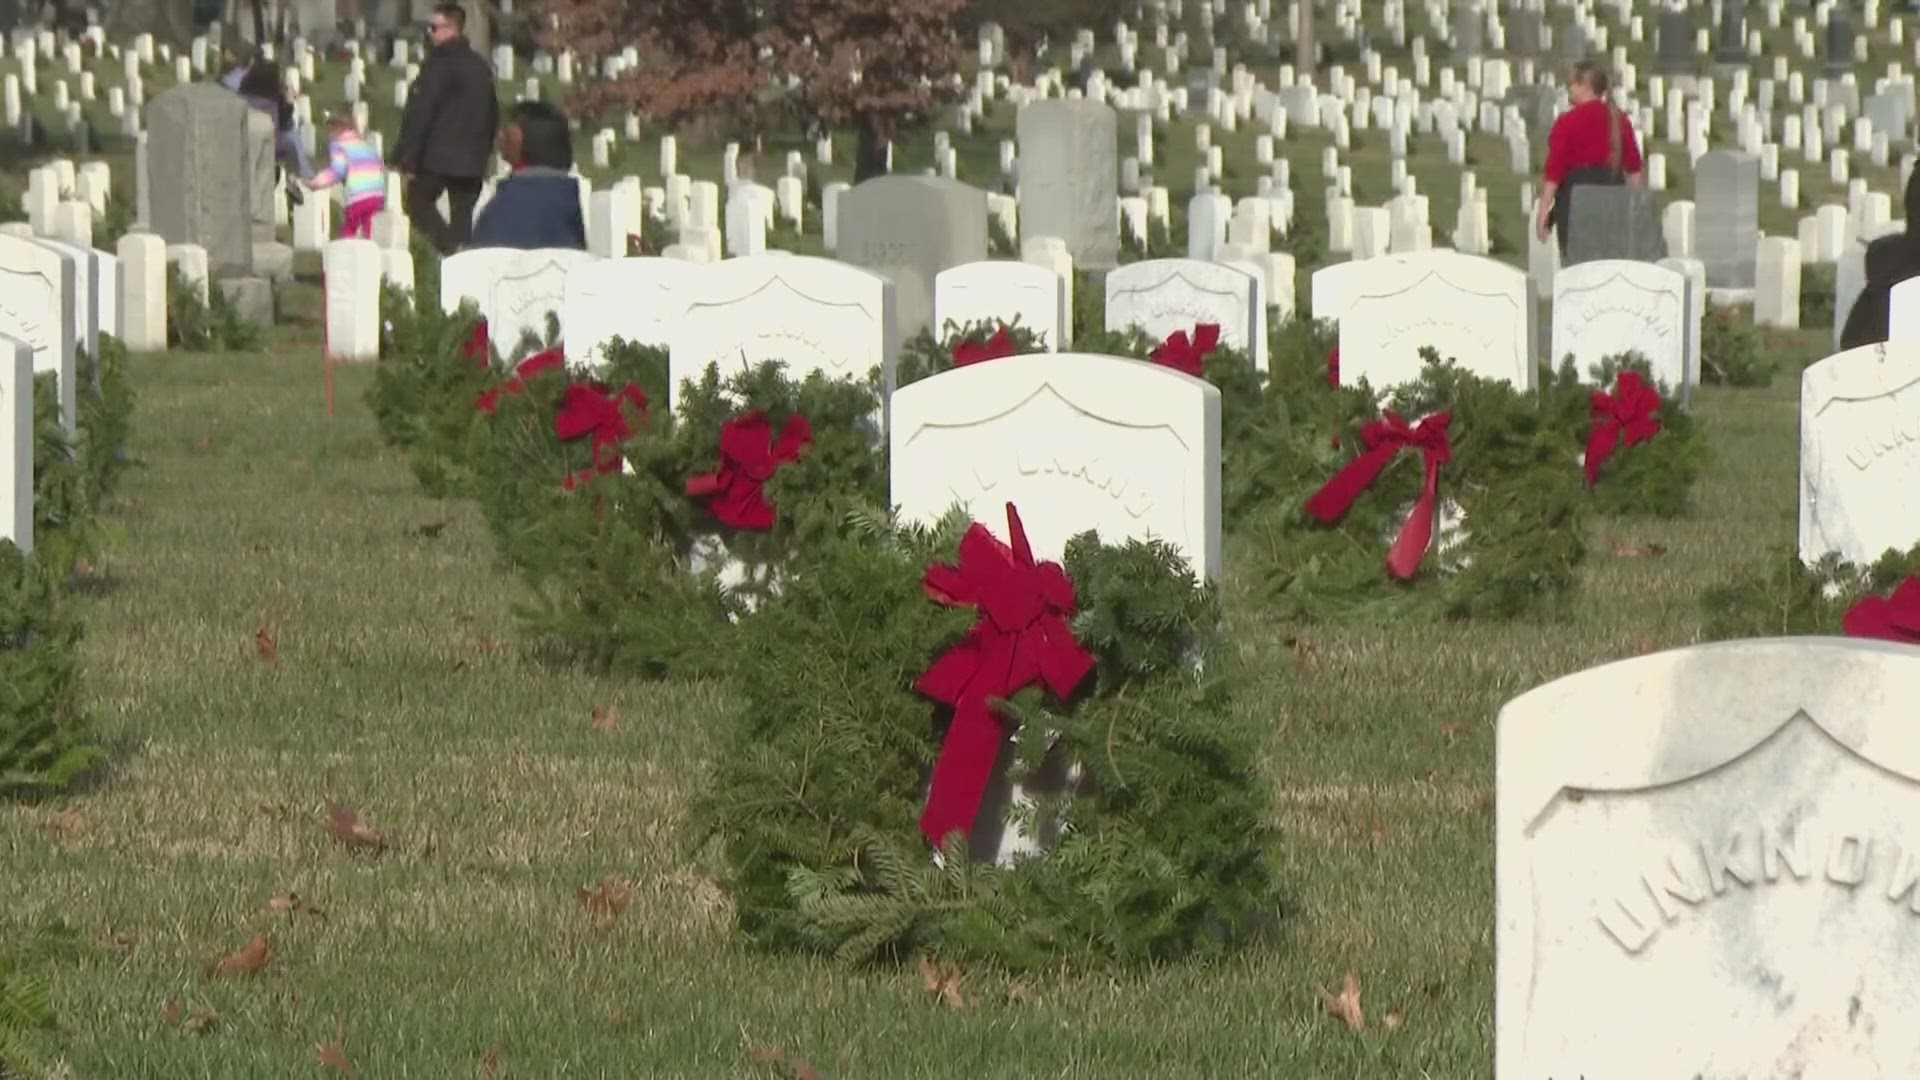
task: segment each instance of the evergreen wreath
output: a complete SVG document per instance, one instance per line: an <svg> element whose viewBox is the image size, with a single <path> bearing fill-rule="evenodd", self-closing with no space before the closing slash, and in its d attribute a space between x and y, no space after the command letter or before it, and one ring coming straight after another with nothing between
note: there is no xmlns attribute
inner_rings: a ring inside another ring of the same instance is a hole
<svg viewBox="0 0 1920 1080"><path fill-rule="evenodd" d="M1619 395L1622 375L1631 373L1658 392L1657 432L1644 441L1628 446L1626 435L1587 491L1594 510L1609 516L1675 518L1688 511L1694 485L1711 456L1694 416L1679 405L1673 388L1656 382L1645 359L1638 352L1604 358L1582 382L1570 357L1556 370L1543 365L1540 371L1542 407L1569 436L1569 455L1584 458L1595 419L1593 403L1597 392Z"/></svg>
<svg viewBox="0 0 1920 1080"><path fill-rule="evenodd" d="M856 383L816 373L796 382L772 362L723 379L715 368L685 384L679 416L665 415L664 393L640 392L645 407L625 406L632 420L615 446L622 467L608 472L589 439L562 440L555 419L583 381L558 369L524 380L521 393L499 395L495 413L472 424L466 455L478 498L504 559L521 572L535 599L518 610L528 637L563 655L648 676L710 672L730 639L729 624L746 617L780 586L785 566L796 551L838 535L849 510L873 511L886 505L886 455L873 421L879 409L877 382ZM718 469L723 430L757 412L778 432L800 417L812 424L813 439L797 459L776 469L760 489L773 510L771 528L731 528L715 517L706 501L689 494L689 481ZM594 376L606 390L664 383L665 352L636 346L610 348L606 367ZM593 474L570 488L565 480Z"/></svg>
<svg viewBox="0 0 1920 1080"><path fill-rule="evenodd" d="M1320 388L1292 398L1291 450L1272 482L1287 496L1263 507L1242 529L1243 558L1283 618L1324 618L1344 614L1511 618L1538 611L1567 594L1586 551L1580 524L1588 502L1567 429L1560 419L1506 382L1480 378L1426 348L1421 376L1389 393L1384 406L1413 423L1433 414L1450 413L1450 458L1438 469L1436 550L1427 553L1410 580L1396 580L1383 564L1426 483L1421 452L1398 452L1335 524L1322 524L1307 513L1313 496L1366 451L1361 429L1380 420L1383 410L1367 387L1328 388L1325 364L1297 350L1276 382L1305 388L1317 376ZM1457 532L1449 527L1448 503L1458 507L1463 519Z"/></svg>
<svg viewBox="0 0 1920 1080"><path fill-rule="evenodd" d="M1864 598L1884 594L1920 570L1920 544L1906 551L1889 551L1869 565L1852 564L1832 553L1810 566L1802 562L1795 550L1782 550L1762 566L1749 568L1708 589L1700 598L1705 634L1711 641L1759 637L1839 634L1845 613Z"/></svg>
<svg viewBox="0 0 1920 1080"><path fill-rule="evenodd" d="M484 322L470 304L453 313L442 312L436 304L415 304L410 295L388 283L382 291L383 335L381 355L369 393L369 405L388 444L406 451L410 468L428 495L441 498L469 491L472 478L464 460L474 418L473 401L493 383L492 352L485 339Z"/></svg>
<svg viewBox="0 0 1920 1080"><path fill-rule="evenodd" d="M9 541L0 541L0 685L7 689L0 697L0 798L36 797L60 790L102 761L105 752L88 737L77 701L75 683L79 625L69 614L59 583L65 579L24 554Z"/></svg>
<svg viewBox="0 0 1920 1080"><path fill-rule="evenodd" d="M931 565L951 562L968 522L956 512L934 527L901 527L856 514L842 533L799 552L787 585L741 626L725 672L742 706L716 737L714 778L695 815L706 836L717 841L741 931L762 945L830 952L850 963L924 955L1026 968L1062 960L1136 965L1231 950L1257 931L1274 908L1265 784L1254 763L1261 735L1211 663L1220 616L1215 590L1196 583L1183 557L1162 542L1102 546L1090 533L1071 540L1062 561L1078 600L1070 631L1095 664L1065 703L1031 687L1017 692L997 711L1028 736L1016 739L1011 776L1032 778L1050 757L1075 763L1082 776L1068 793L1038 798L1022 820L1065 820L1066 826L1048 853L999 866L971 861L954 832L937 863L917 823L951 712L915 690L915 682L966 633L975 613L931 602L922 586Z"/></svg>

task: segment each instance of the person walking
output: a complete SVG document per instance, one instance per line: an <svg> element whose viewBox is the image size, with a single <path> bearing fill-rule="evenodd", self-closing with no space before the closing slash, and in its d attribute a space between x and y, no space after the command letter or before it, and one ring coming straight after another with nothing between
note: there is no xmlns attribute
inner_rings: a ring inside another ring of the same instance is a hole
<svg viewBox="0 0 1920 1080"><path fill-rule="evenodd" d="M343 238L372 239L371 226L374 215L385 209L385 170L379 153L357 128L351 114L336 114L328 120L329 146L329 168L316 174L306 185L309 190L318 191L338 184L344 188Z"/></svg>
<svg viewBox="0 0 1920 1080"><path fill-rule="evenodd" d="M471 47L465 36L465 10L456 3L439 3L428 20L429 49L404 109L400 133L390 162L404 177L403 206L416 228L444 254L455 252L468 242L473 214L493 144L500 113L491 66ZM443 219L436 204L445 193L451 213Z"/></svg>
<svg viewBox="0 0 1920 1080"><path fill-rule="evenodd" d="M1581 185L1638 185L1643 182L1641 153L1630 119L1606 99L1612 83L1607 70L1593 61L1584 61L1576 65L1567 87L1572 107L1557 119L1551 130L1537 217L1537 236L1544 242L1550 228L1556 233L1561 256L1566 256L1573 190Z"/></svg>

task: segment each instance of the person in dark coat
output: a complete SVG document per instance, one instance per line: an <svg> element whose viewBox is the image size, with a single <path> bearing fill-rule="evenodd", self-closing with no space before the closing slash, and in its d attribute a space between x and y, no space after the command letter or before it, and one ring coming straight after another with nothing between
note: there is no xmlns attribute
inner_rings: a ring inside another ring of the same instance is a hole
<svg viewBox="0 0 1920 1080"><path fill-rule="evenodd" d="M1866 285L1844 317L1840 345L1843 350L1886 341L1889 337L1890 291L1895 284L1920 274L1920 168L1909 179L1904 194L1905 232L1871 240L1866 246L1865 263Z"/></svg>
<svg viewBox="0 0 1920 1080"><path fill-rule="evenodd" d="M513 166L513 172L498 182L493 196L481 212L473 228L472 241L474 247L551 248L586 249L586 241L578 178L571 174L573 156L570 130L565 116L553 104L524 100L513 107L499 139L501 156Z"/></svg>
<svg viewBox="0 0 1920 1080"><path fill-rule="evenodd" d="M403 206L412 222L444 255L467 244L474 207L486 171L500 114L491 65L472 49L464 35L466 12L456 3L441 3L435 7L427 25L431 46L414 83L403 114L400 134L389 163L404 176ZM436 204L443 192L449 200L450 216L443 220Z"/></svg>

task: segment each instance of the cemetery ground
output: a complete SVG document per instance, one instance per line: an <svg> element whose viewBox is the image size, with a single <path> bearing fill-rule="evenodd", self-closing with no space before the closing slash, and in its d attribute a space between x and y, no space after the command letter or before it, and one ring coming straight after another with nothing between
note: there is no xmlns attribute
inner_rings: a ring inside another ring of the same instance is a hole
<svg viewBox="0 0 1920 1080"><path fill-rule="evenodd" d="M626 682L541 662L515 645L515 590L471 504L431 501L378 433L363 401L372 366L336 367L337 416L327 417L310 282L264 354L136 356L135 468L109 517L119 534L89 605L82 686L115 759L100 782L50 804L0 806L0 931L18 935L65 925L77 946L49 970L66 1052L78 1076L306 1076L341 1055L362 1075L706 1075L870 1077L1134 1075L1479 1077L1489 1074L1493 1031L1492 718L1505 700L1582 667L1695 640L1700 590L1778 552L1793 532L1797 367L1824 354L1822 331L1771 338L1788 361L1767 390L1698 389L1694 403L1716 457L1685 520L1598 527L1576 608L1563 622L1289 627L1264 618L1227 552L1228 663L1272 737L1262 756L1274 793L1285 916L1265 942L1219 964L1187 963L1132 975L1058 969L1018 980L991 970L961 971L949 990L914 969L862 969L748 949L730 930L728 904L683 816L708 758L704 735L733 704L710 684ZM1365 1029L1352 1031L1321 1000L1356 975ZM251 976L208 971L264 934L272 957ZM327 828L330 800L352 809L378 837Z"/></svg>

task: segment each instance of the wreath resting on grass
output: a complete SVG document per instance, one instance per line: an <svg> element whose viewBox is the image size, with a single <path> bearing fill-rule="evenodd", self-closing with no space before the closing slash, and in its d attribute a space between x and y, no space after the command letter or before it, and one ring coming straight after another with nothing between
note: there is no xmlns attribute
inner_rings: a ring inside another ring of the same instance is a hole
<svg viewBox="0 0 1920 1080"><path fill-rule="evenodd" d="M1778 636L1839 634L1846 613L1868 597L1885 594L1920 571L1919 545L1906 551L1890 551L1869 565L1852 564L1833 554L1807 566L1792 549L1781 551L1764 565L1741 572L1706 590L1701 599L1705 635L1714 640Z"/></svg>
<svg viewBox="0 0 1920 1080"><path fill-rule="evenodd" d="M949 832L939 860L923 831L930 779L967 705L943 707L939 667L1007 617L957 606L950 574L967 572L968 546L987 542L957 515L932 528L902 528L857 515L843 535L813 543L796 555L787 586L740 626L724 672L741 706L715 738L715 774L697 815L720 850L740 929L764 945L827 951L853 962L923 955L1027 967L1068 959L1139 964L1231 949L1248 938L1272 910L1265 785L1254 766L1259 724L1238 709L1209 658L1221 617L1214 590L1196 583L1183 557L1163 543L1099 544L1090 533L1070 541L1044 607L1057 618L1050 643L1062 648L1061 625L1090 660L1079 679L1038 679L991 703L998 723L1018 732L1011 778L1031 780L1051 762L1071 762L1078 783L1013 813L1031 836L1041 820L1066 822L1049 852L996 865L969 858L960 832Z"/></svg>
<svg viewBox="0 0 1920 1080"><path fill-rule="evenodd" d="M1253 565L1250 576L1286 618L1419 612L1447 617L1510 618L1549 609L1570 591L1585 549L1581 525L1589 504L1566 426L1552 412L1504 382L1480 378L1424 349L1426 364L1418 380L1393 390L1382 407L1367 387L1328 388L1323 359L1303 375L1312 358L1294 358L1291 373L1275 380L1302 388L1292 405L1291 440L1276 487L1287 495L1264 506L1241 532L1241 557ZM1418 541L1423 530L1439 541L1430 552Z"/></svg>
<svg viewBox="0 0 1920 1080"><path fill-rule="evenodd" d="M1674 389L1655 380L1645 359L1636 352L1604 358L1583 382L1570 359L1557 370L1544 366L1540 369L1542 407L1569 436L1569 451L1580 458L1593 510L1605 516L1675 518L1688 512L1694 485L1711 457L1697 420L1679 404Z"/></svg>

